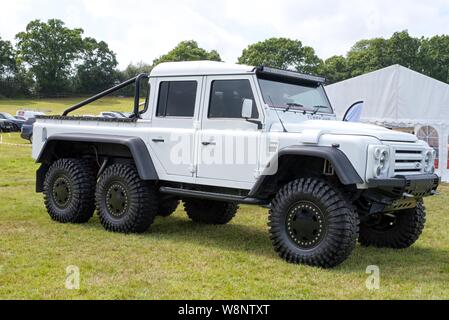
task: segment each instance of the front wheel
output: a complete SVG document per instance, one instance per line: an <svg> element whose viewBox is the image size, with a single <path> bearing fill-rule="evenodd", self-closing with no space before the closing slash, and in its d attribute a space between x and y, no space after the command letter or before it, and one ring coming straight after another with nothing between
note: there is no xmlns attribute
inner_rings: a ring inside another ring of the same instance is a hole
<svg viewBox="0 0 449 320"><path fill-rule="evenodd" d="M345 201L341 194L324 180L311 178L307 179L301 179L291 182L281 189L273 201L269 215L269 232L273 246L280 257L291 263L303 264L327 268L335 267L347 259L355 247L357 241L359 224L358 216L352 206Z"/></svg>
<svg viewBox="0 0 449 320"><path fill-rule="evenodd" d="M361 224L359 242L364 246L373 246L381 248L404 249L409 247L415 243L421 235L425 225L426 217L425 208L422 202L418 202L417 207L413 209L409 209L395 212L396 213L385 214L373 217Z"/></svg>

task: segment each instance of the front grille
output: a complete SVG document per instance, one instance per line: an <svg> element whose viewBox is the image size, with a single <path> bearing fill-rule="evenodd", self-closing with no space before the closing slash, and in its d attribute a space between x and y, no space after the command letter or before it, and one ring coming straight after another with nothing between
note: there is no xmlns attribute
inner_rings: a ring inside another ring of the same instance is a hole
<svg viewBox="0 0 449 320"><path fill-rule="evenodd" d="M394 175L409 175L420 174L424 172L424 150L417 147L412 149L413 148L394 146L395 151L394 154L395 159L394 166Z"/></svg>

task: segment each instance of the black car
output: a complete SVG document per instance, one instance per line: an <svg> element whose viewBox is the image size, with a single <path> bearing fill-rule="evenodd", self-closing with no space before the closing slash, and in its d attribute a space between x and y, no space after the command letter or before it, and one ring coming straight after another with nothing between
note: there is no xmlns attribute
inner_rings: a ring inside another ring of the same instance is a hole
<svg viewBox="0 0 449 320"><path fill-rule="evenodd" d="M22 126L25 121L12 116L11 114L3 112L0 112L0 119L3 120L7 120L7 121L12 123L13 125L13 130L11 131L20 132L22 127Z"/></svg>
<svg viewBox="0 0 449 320"><path fill-rule="evenodd" d="M12 132L17 130L17 129L16 125L12 122L4 119L0 119L0 133L3 132Z"/></svg>
<svg viewBox="0 0 449 320"><path fill-rule="evenodd" d="M30 118L26 120L22 126L21 133L21 138L22 138L31 142L32 142L33 128L33 126L36 120L35 118Z"/></svg>

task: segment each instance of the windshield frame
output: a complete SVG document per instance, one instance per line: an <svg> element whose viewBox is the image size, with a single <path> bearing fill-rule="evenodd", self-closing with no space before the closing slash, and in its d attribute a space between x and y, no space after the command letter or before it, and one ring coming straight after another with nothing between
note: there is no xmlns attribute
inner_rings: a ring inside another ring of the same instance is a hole
<svg viewBox="0 0 449 320"><path fill-rule="evenodd" d="M314 82L301 79L295 79L288 77L269 77L265 75L257 74L257 82L259 86L264 103L268 105L272 109L283 110L287 112L320 114L331 115L336 114L322 82ZM298 107L280 106L273 106L271 101L266 101L264 91L262 86L260 80L263 80L275 82L283 84L295 85L305 87L311 88L315 88L321 90L323 98L326 101L329 108L328 109L326 105L326 111L321 111L324 109L320 108L316 110L310 110L310 108L306 107L299 109Z"/></svg>

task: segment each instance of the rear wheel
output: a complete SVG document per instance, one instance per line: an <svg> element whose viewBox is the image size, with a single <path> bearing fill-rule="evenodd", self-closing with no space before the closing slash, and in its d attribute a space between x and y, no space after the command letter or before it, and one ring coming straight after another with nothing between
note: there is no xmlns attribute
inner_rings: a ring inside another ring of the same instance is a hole
<svg viewBox="0 0 449 320"><path fill-rule="evenodd" d="M425 208L422 202L419 202L416 208L404 210L388 214L379 215L371 218L367 221L363 222L360 227L360 231L359 242L364 246L373 246L383 248L404 249L409 247L415 243L421 235L425 225L426 217Z"/></svg>
<svg viewBox="0 0 449 320"><path fill-rule="evenodd" d="M145 181L141 180L134 165L128 164L115 164L108 167L101 176L96 189L96 208L102 224L105 229L112 232L133 233L141 233L146 231L153 222L158 210L158 205L155 188L151 186Z"/></svg>
<svg viewBox="0 0 449 320"><path fill-rule="evenodd" d="M229 223L234 217L238 209L238 205L234 203L217 201L198 199L184 199L184 208L188 216L191 220L199 223L219 225L223 225Z"/></svg>
<svg viewBox="0 0 449 320"><path fill-rule="evenodd" d="M282 258L291 263L299 263L326 268L335 267L347 259L355 247L358 235L358 216L352 206L346 202L342 195L324 180L310 178L293 181L281 189L272 203L269 215L269 227L270 237L276 252Z"/></svg>
<svg viewBox="0 0 449 320"><path fill-rule="evenodd" d="M53 220L63 223L85 223L91 218L95 210L94 199L96 170L93 163L89 160L71 159L60 159L53 163L47 172L44 183L44 192L45 205L49 214Z"/></svg>

